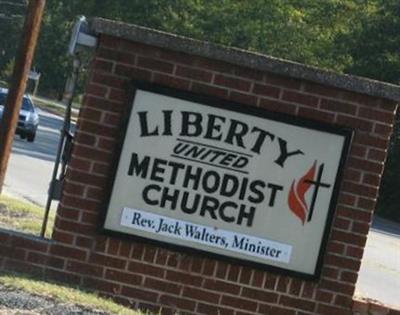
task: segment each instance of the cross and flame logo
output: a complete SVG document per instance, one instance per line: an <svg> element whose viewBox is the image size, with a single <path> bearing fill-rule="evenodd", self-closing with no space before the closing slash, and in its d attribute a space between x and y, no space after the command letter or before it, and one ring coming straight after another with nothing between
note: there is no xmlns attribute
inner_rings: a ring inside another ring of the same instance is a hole
<svg viewBox="0 0 400 315"><path fill-rule="evenodd" d="M307 222L311 221L313 213L318 192L320 187L329 188L331 185L321 182L322 175L324 167L324 164L321 164L318 168L318 172L316 175L317 165L317 161L315 161L311 168L306 172L304 176L300 178L297 182L293 180L289 193L288 198L288 204L290 209L301 221L303 225ZM306 194L312 186L315 186L311 201L310 207L309 208L305 196Z"/></svg>

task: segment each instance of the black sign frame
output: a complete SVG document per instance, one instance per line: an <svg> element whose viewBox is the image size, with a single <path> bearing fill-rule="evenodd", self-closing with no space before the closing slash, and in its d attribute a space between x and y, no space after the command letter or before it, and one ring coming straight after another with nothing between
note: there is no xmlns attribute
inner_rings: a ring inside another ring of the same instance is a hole
<svg viewBox="0 0 400 315"><path fill-rule="evenodd" d="M233 264L238 264L302 279L316 281L320 278L327 246L340 191L340 186L343 180L343 174L347 158L348 158L354 134L354 130L345 126L331 124L278 112L275 112L261 108L211 96L187 91L180 90L144 81L132 80L128 87L128 101L120 123L120 131L117 144L112 158L112 162L108 176L108 182L104 199L100 207L100 221L98 232L103 235L134 241L140 243L144 243L178 252L183 252L194 255L206 257L212 259L221 260ZM319 252L315 269L313 274L306 273L246 260L193 248L187 246L177 245L166 242L151 239L108 229L104 227L108 208L112 193L115 179L120 157L125 139L127 129L137 90L142 90L189 101L197 103L200 105L206 105L248 115L251 115L310 129L335 134L344 137L344 142L326 220L323 234L321 240Z"/></svg>

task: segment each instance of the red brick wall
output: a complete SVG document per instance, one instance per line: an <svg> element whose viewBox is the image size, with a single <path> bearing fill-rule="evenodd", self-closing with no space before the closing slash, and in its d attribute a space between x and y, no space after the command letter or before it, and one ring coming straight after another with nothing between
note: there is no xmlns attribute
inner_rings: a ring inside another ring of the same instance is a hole
<svg viewBox="0 0 400 315"><path fill-rule="evenodd" d="M154 310L162 309L166 315L176 310L191 314L280 314L295 315L318 314L352 314L352 300L359 267L377 196L396 106L393 102L276 75L243 68L225 63L151 47L106 36L101 36L86 90L83 106L80 112L76 141L63 195L58 211L52 242L31 240L0 231L0 262L3 269L29 270L49 277L81 284L134 306ZM117 141L123 111L128 102L127 87L132 79L144 80L180 89L214 96L249 105L355 128L355 137L346 166L338 205L324 262L321 279L316 282L293 278L216 260L170 251L159 247L102 236L97 233L99 225L99 212L109 179L111 159Z"/></svg>

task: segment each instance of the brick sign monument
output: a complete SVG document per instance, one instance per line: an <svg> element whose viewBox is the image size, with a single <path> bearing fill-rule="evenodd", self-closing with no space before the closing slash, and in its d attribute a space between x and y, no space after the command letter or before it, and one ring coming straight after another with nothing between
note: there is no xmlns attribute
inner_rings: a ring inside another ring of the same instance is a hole
<svg viewBox="0 0 400 315"><path fill-rule="evenodd" d="M356 77L341 75L271 57L194 40L136 26L102 19L94 19L92 29L99 37L79 119L73 151L51 241L1 230L0 260L2 269L37 273L48 278L80 284L134 307L170 314L177 312L188 314L280 314L296 315L317 314L351 314L356 280L375 205L400 92L397 86Z"/></svg>

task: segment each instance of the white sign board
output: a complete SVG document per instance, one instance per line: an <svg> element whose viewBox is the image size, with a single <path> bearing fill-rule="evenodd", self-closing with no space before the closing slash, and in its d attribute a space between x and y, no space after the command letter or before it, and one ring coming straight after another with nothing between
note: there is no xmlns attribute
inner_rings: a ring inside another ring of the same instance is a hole
<svg viewBox="0 0 400 315"><path fill-rule="evenodd" d="M120 153L116 161L116 170L105 216L104 230L121 233L168 244L197 250L244 262L270 267L309 277L317 277L321 267L322 255L335 207L341 171L351 139L351 132L340 128L303 120L297 117L282 116L254 108L241 106L224 101L211 100L158 87L142 86L136 89Z"/></svg>

